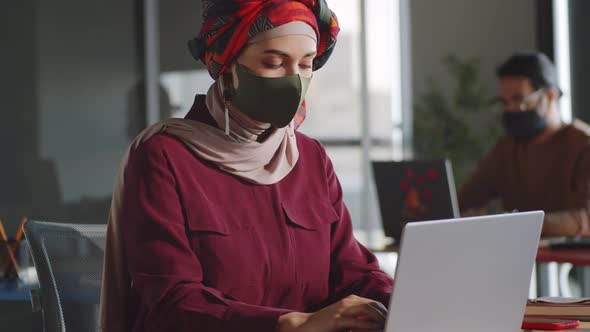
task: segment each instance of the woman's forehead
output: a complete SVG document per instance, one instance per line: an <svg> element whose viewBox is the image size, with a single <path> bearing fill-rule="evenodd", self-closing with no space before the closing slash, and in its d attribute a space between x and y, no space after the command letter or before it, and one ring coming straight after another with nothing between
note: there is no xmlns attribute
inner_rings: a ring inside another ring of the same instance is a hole
<svg viewBox="0 0 590 332"><path fill-rule="evenodd" d="M315 55L317 46L315 40L305 35L291 35L258 41L247 46L247 48L242 55L254 55L258 56L267 54L274 55L294 57L303 57L311 55Z"/></svg>

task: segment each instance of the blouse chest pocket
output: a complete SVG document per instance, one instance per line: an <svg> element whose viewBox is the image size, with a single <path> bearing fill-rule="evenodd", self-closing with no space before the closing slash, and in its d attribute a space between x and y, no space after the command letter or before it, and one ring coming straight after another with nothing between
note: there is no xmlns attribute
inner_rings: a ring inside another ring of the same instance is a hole
<svg viewBox="0 0 590 332"><path fill-rule="evenodd" d="M187 227L189 231L196 235L200 234L204 235L209 234L216 235L229 236L239 231L246 230L252 226L247 223L247 212L234 206L227 205L223 205L213 202L197 202L186 208Z"/></svg>
<svg viewBox="0 0 590 332"><path fill-rule="evenodd" d="M225 246L231 243L230 239L235 231L231 220L228 220L229 215L223 213L228 210L213 204L208 203L204 204L194 205L186 210L186 220L189 239L193 248L197 255L206 257L210 251L223 251Z"/></svg>
<svg viewBox="0 0 590 332"><path fill-rule="evenodd" d="M220 214L221 211L218 206L209 208L199 209L199 211L187 211L187 228L192 232L207 234L208 233L227 236L231 234L231 228L228 224L227 219L222 217Z"/></svg>
<svg viewBox="0 0 590 332"><path fill-rule="evenodd" d="M220 206L213 204L199 208L193 206L192 210L187 211L187 225L189 240L201 266L204 284L218 289L226 294L239 298L243 296L246 289L252 285L264 282L265 275L261 273L265 268L266 263L265 259L257 259L263 251L261 243L256 240L251 228L247 226L248 218L244 215L244 211L234 207Z"/></svg>
<svg viewBox="0 0 590 332"><path fill-rule="evenodd" d="M295 228L297 228L309 231L316 231L327 228L333 223L337 221L339 218L334 209L327 201L306 201L295 203L292 201L287 200L282 202L282 207L287 219L287 223Z"/></svg>
<svg viewBox="0 0 590 332"><path fill-rule="evenodd" d="M287 243L290 253L286 257L293 257L292 263L296 283L315 294L327 294L327 282L330 270L331 244L331 233L332 225L340 219L332 206L326 201L316 201L310 200L295 204L291 201L282 201L282 207L285 214L287 226Z"/></svg>

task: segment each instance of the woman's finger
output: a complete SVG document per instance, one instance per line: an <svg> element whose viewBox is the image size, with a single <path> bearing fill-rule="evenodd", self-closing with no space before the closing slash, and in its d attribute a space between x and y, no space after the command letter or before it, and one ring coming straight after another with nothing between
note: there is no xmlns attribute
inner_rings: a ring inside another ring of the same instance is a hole
<svg viewBox="0 0 590 332"><path fill-rule="evenodd" d="M367 318L372 321L379 322L385 322L386 316L381 311L373 307L369 302L365 304L358 305L347 308L340 313L341 316L346 317L352 317L356 318L363 317L363 319Z"/></svg>
<svg viewBox="0 0 590 332"><path fill-rule="evenodd" d="M372 308L380 312L383 316L387 317L388 314L388 310L382 303L378 302L373 302L369 304Z"/></svg>

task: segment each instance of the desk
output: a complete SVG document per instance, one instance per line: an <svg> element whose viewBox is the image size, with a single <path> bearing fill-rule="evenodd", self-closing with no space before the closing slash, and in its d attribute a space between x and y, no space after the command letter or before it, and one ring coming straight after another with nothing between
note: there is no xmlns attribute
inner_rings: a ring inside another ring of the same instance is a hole
<svg viewBox="0 0 590 332"><path fill-rule="evenodd" d="M551 262L562 263L570 263L574 265L585 266L590 266L590 248L563 248L555 249L548 246L540 246L537 253L536 262L539 263L547 263Z"/></svg>
<svg viewBox="0 0 590 332"><path fill-rule="evenodd" d="M15 279L12 280L0 279L0 324L2 331L20 331L25 332L42 331L43 327L42 320L42 312L32 312L30 298L30 289L39 287L38 283L32 282L25 283Z"/></svg>
<svg viewBox="0 0 590 332"><path fill-rule="evenodd" d="M12 280L0 279L0 301L11 302L15 301L26 302L30 302L30 290L33 288L39 288L39 283L25 283L19 280Z"/></svg>

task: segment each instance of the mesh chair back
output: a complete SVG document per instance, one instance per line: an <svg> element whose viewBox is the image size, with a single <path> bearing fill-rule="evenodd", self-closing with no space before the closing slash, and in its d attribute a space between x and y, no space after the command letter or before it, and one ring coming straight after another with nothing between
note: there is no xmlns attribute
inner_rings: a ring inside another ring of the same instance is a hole
<svg viewBox="0 0 590 332"><path fill-rule="evenodd" d="M100 295L106 233L106 225L96 225L68 224L33 221L29 221L25 226L25 233L37 272L40 285L40 299L43 317L44 330L48 332L99 331Z"/></svg>

